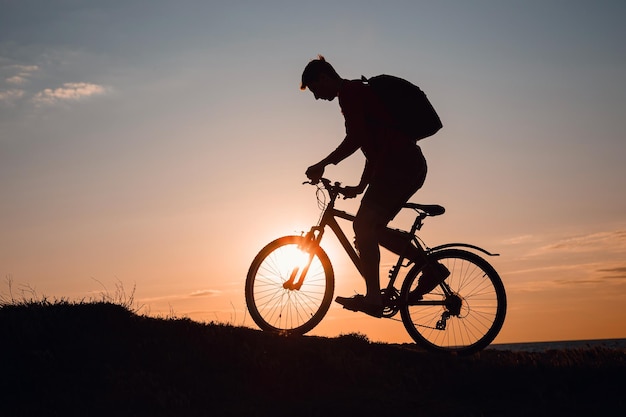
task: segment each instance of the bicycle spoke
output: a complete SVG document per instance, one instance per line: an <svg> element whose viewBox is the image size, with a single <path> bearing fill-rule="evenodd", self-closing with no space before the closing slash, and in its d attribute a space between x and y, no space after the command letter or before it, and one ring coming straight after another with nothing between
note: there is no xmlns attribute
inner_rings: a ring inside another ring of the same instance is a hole
<svg viewBox="0 0 626 417"><path fill-rule="evenodd" d="M303 246L303 237L289 236L273 241L261 251L251 266L246 282L246 299L252 318L264 330L302 334L314 327L321 319L330 306L334 285L334 279L331 266L326 254L319 247L308 245L315 251L312 257L299 249ZM308 270L303 280L300 274L303 270Z"/></svg>
<svg viewBox="0 0 626 417"><path fill-rule="evenodd" d="M403 322L407 330L416 341L429 349L465 353L470 353L484 347L494 339L502 325L506 308L506 299L503 286L497 274L487 262L473 253L456 249L447 249L432 255L434 259L446 266L450 272L450 276L445 280L450 292L446 294L438 288L425 295L422 303L405 307L401 310ZM407 277L402 292L404 294L414 290L419 280L419 272L416 268ZM427 305L428 302L442 302L442 306Z"/></svg>

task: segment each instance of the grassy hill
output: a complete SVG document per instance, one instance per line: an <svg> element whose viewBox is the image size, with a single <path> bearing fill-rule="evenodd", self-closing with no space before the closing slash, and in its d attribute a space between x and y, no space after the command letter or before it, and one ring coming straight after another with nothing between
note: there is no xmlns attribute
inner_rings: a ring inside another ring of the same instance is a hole
<svg viewBox="0 0 626 417"><path fill-rule="evenodd" d="M7 416L397 416L587 416L608 413L626 416L626 353L620 350L588 349L530 353L486 350L470 357L455 357L426 353L411 345L394 345L371 343L362 335L354 334L331 338L307 337L287 338L247 328L218 324L204 324L185 319L158 319L137 315L124 306L103 302L76 303L43 301L11 304L0 307L0 359L2 363L0 383L0 415Z"/></svg>

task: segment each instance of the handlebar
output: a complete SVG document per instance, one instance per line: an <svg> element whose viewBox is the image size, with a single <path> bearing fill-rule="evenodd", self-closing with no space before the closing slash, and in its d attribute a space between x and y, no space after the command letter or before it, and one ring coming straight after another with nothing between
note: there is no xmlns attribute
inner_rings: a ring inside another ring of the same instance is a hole
<svg viewBox="0 0 626 417"><path fill-rule="evenodd" d="M339 195L343 195L346 199L345 193L346 187L342 187L340 182L336 182L333 184L331 180L322 177L317 181L306 181L302 184L309 184L317 186L318 190L322 188L328 191L330 197L333 202ZM439 205L410 203L408 202L403 205L403 208L408 208L416 211L422 219L428 216L438 216L445 213L445 208ZM321 181L322 186L318 185Z"/></svg>
<svg viewBox="0 0 626 417"><path fill-rule="evenodd" d="M303 182L303 184L307 184L314 185L320 188L319 183L321 182L324 189L326 189L332 197L336 197L338 194L345 195L346 187L342 187L340 182L336 182L333 184L331 180L322 177L317 181L312 180Z"/></svg>

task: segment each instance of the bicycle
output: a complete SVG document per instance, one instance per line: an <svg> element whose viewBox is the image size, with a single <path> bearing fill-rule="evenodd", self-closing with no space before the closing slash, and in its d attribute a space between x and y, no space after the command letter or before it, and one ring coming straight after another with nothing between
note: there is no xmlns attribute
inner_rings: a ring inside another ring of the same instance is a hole
<svg viewBox="0 0 626 417"><path fill-rule="evenodd" d="M399 312L405 329L415 342L430 351L464 354L474 353L488 346L501 330L506 314L507 301L503 283L495 269L476 252L489 256L499 256L475 245L463 243L451 243L429 248L415 233L421 229L425 218L444 214L443 206L406 203L403 208L415 210L417 214L410 231L386 228L391 231L406 236L406 244L419 246L426 254L427 262L410 261L402 252L389 272L389 284L382 289L384 304L383 318L392 318ZM337 218L353 221L355 216L335 208L335 203L343 189L339 183L332 184L330 180L323 178L317 184L317 197L322 212L318 223L305 234L281 237L267 244L255 257L248 271L245 287L246 303L251 316L261 330L288 335L302 335L313 329L324 317L332 302L335 280L330 259L320 244L327 225L334 233L358 271L360 263L358 254L337 222ZM424 267L428 261L440 262L449 269L450 275L436 288L418 301L408 302L410 293L417 285ZM394 286L404 267L409 269L399 290ZM326 193L330 199L325 202Z"/></svg>

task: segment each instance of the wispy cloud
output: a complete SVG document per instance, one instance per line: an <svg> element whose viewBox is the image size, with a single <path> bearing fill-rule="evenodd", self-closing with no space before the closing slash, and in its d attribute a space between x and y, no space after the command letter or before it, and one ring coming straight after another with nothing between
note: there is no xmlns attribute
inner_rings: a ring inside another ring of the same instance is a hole
<svg viewBox="0 0 626 417"><path fill-rule="evenodd" d="M206 289L204 290L197 290L190 293L182 294L171 294L163 296L157 297L153 297L143 298L139 301L144 302L160 302L167 301L182 300L187 299L193 297L211 297L220 295L224 292L217 290Z"/></svg>
<svg viewBox="0 0 626 417"><path fill-rule="evenodd" d="M570 262L565 264L526 269L524 270L508 271L505 276L505 287L512 293L537 293L560 292L580 289L594 294L605 293L623 297L626 293L626 261L620 261L614 262L602 262L582 263Z"/></svg>
<svg viewBox="0 0 626 417"><path fill-rule="evenodd" d="M528 235L522 235L509 238L503 241L502 243L508 245L516 245L536 241L537 238L535 236L526 234Z"/></svg>
<svg viewBox="0 0 626 417"><path fill-rule="evenodd" d="M9 104L10 104L14 101L19 99L23 97L25 93L24 90L18 89L8 89L10 90L0 91L0 103Z"/></svg>
<svg viewBox="0 0 626 417"><path fill-rule="evenodd" d="M0 65L0 80L4 81L0 86L0 105L7 105L11 106L24 97L26 93L24 89L20 87L27 83L30 74L39 68L36 66L13 65Z"/></svg>
<svg viewBox="0 0 626 417"><path fill-rule="evenodd" d="M626 280L626 266L616 266L618 267L606 268L598 269L598 273L602 275L603 278L612 280L616 279L621 280Z"/></svg>
<svg viewBox="0 0 626 417"><path fill-rule="evenodd" d="M5 80L8 84L19 85L25 84L27 81L28 80L24 77L19 75L15 75L10 77Z"/></svg>
<svg viewBox="0 0 626 417"><path fill-rule="evenodd" d="M16 85L22 85L27 83L31 77L33 73L39 71L39 66L35 65L17 65L9 65L4 67L4 72L8 72L10 74L5 78L5 82L9 84Z"/></svg>
<svg viewBox="0 0 626 417"><path fill-rule="evenodd" d="M618 231L594 233L590 234L565 238L538 248L536 254L560 252L578 253L585 252L608 251L621 251L626 250L626 230L618 230Z"/></svg>
<svg viewBox="0 0 626 417"><path fill-rule="evenodd" d="M106 88L100 85L90 83L80 82L78 83L64 83L62 87L54 89L47 88L39 92L34 96L33 101L38 104L54 104L59 102L78 101L82 99L98 95L102 95L106 92Z"/></svg>
<svg viewBox="0 0 626 417"><path fill-rule="evenodd" d="M0 83L0 104L12 106L21 100L29 100L38 106L43 105L52 105L57 103L70 102L76 102L86 98L105 94L108 89L104 86L98 84L86 82L67 82L56 88L47 88L37 91L36 89L28 87L37 72L37 79L41 82L42 77L47 78L45 73L39 65L31 65L11 64L9 65L0 65Z"/></svg>
<svg viewBox="0 0 626 417"><path fill-rule="evenodd" d="M212 296L216 296L221 294L223 292L216 290L197 290L199 291L195 291L190 294L191 297L197 297Z"/></svg>

